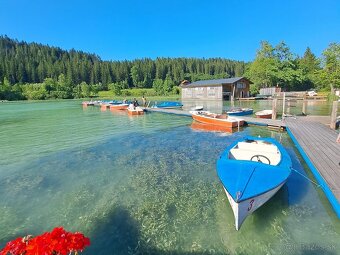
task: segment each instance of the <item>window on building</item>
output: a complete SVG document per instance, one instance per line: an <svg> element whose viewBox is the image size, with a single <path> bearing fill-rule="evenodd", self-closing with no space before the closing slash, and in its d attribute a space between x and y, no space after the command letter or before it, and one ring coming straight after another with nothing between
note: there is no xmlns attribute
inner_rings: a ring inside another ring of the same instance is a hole
<svg viewBox="0 0 340 255"><path fill-rule="evenodd" d="M210 97L215 97L217 92L217 88L215 87L208 87L207 90L207 96Z"/></svg>
<svg viewBox="0 0 340 255"><path fill-rule="evenodd" d="M238 82L237 85L237 89L245 89L246 88L246 84L242 82Z"/></svg>

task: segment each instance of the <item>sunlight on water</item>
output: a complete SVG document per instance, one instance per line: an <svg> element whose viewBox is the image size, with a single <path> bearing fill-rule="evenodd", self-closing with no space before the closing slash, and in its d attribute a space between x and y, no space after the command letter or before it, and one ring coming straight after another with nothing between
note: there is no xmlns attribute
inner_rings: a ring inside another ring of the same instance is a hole
<svg viewBox="0 0 340 255"><path fill-rule="evenodd" d="M216 160L225 147L237 139L246 135L270 136L279 140L286 148L292 159L294 168L313 179L306 166L287 134L258 127L246 127L235 133L205 132L191 128L192 118L180 116L153 113L132 117L120 112L101 111L95 107L82 108L78 101L11 103L0 105L1 130L0 177L0 242L1 248L8 241L18 236L49 231L55 226L62 225L69 231L81 231L91 238L91 245L83 254L340 254L340 224L321 190L310 182L293 172L285 186L269 201L246 220L240 231L235 231L233 214L215 171Z"/></svg>

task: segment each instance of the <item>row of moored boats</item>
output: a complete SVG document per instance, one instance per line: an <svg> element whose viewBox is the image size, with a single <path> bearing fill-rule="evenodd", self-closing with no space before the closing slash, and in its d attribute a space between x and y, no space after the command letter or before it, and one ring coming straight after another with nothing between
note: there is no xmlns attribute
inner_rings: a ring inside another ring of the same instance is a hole
<svg viewBox="0 0 340 255"><path fill-rule="evenodd" d="M136 104L136 103L124 101L119 101L114 100L110 101L86 101L81 104L86 107L89 106L93 106L97 105L101 107L102 110L110 109L112 111L126 111L130 115L140 115L144 114L144 109Z"/></svg>

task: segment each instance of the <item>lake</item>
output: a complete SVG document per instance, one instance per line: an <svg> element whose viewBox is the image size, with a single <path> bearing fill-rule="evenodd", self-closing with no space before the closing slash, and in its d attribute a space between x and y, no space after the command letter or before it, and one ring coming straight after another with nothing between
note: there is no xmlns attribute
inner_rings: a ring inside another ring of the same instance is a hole
<svg viewBox="0 0 340 255"><path fill-rule="evenodd" d="M0 104L0 244L2 248L11 239L29 234L36 235L62 225L69 231L81 231L91 239L91 245L82 254L340 254L340 222L322 191L319 187L294 171L284 186L272 199L247 218L239 231L235 230L232 210L216 174L215 163L221 152L234 141L246 135L273 137L280 141L287 150L297 171L315 181L311 173L287 133L254 126L245 127L236 133L206 132L195 128L190 117L153 113L132 117L123 112L101 111L99 107L82 107L80 100L40 102L8 102ZM312 114L329 114L330 104L313 102L308 108ZM241 106L252 106L255 110L272 107L270 101L241 102ZM204 102L204 106L212 110L222 110L229 106ZM294 114L298 114L300 105L298 103L289 110ZM183 108L190 108L192 104L186 103Z"/></svg>

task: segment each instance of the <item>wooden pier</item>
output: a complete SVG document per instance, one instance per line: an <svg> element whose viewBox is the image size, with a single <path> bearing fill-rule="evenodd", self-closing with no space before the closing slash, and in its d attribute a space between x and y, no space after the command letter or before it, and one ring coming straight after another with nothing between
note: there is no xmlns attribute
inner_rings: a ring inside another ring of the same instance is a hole
<svg viewBox="0 0 340 255"><path fill-rule="evenodd" d="M285 121L287 125L287 131L304 159L321 186L339 218L340 218L340 143L336 143L337 132L326 125L320 123L309 119L304 120L304 117L296 117L294 118L286 118Z"/></svg>
<svg viewBox="0 0 340 255"><path fill-rule="evenodd" d="M263 119L244 116L234 116L245 120L246 124L250 125L254 125L265 126L276 128L280 128L284 129L286 127L286 123L284 121L280 120ZM164 113L169 114L173 114L191 117L191 115L188 111L175 109L171 109L151 108L146 108L145 111L154 112Z"/></svg>
<svg viewBox="0 0 340 255"><path fill-rule="evenodd" d="M297 148L321 186L337 215L340 219L340 143L336 143L337 133L336 131L331 129L325 122L329 122L331 118L315 117L287 117L282 120L263 119L244 116L239 116L249 125L258 125L273 128L286 129ZM146 111L173 114L191 117L191 115L188 111L172 109L147 108Z"/></svg>

